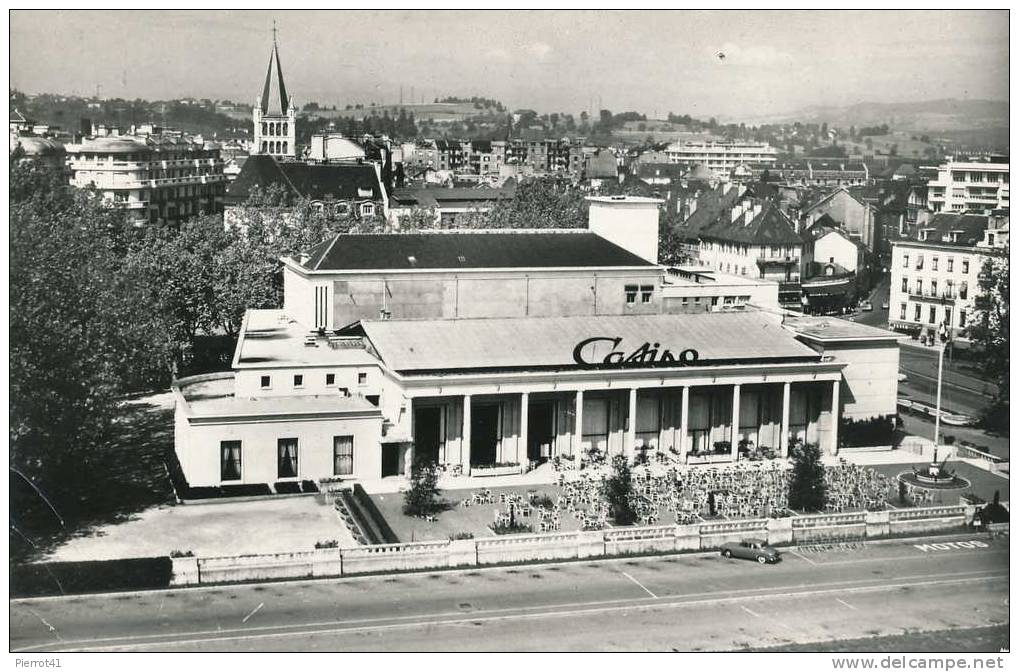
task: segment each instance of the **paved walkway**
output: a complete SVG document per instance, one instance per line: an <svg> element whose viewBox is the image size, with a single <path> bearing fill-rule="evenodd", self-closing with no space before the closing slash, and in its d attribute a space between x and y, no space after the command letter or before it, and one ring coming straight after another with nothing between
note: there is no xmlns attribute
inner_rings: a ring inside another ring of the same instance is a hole
<svg viewBox="0 0 1019 672"><path fill-rule="evenodd" d="M444 475L439 478L438 487L442 490L455 490L488 488L510 486L540 485L553 483L556 479L556 473L551 464L546 463L527 473L504 476L488 476L484 477L470 476L452 476ZM363 480L359 481L368 494L383 494L399 492L407 487L409 481L403 476L394 476L380 479Z"/></svg>

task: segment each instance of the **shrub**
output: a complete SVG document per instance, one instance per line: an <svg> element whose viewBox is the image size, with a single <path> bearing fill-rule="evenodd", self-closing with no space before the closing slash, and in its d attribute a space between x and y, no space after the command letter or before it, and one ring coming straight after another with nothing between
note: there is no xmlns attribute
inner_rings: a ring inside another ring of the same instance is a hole
<svg viewBox="0 0 1019 672"><path fill-rule="evenodd" d="M554 502L551 497L547 494L542 494L535 497L532 501L533 505L537 507L548 509L552 510L555 506Z"/></svg>
<svg viewBox="0 0 1019 672"><path fill-rule="evenodd" d="M713 444L714 453L724 454L731 453L731 441L718 441Z"/></svg>
<svg viewBox="0 0 1019 672"><path fill-rule="evenodd" d="M302 492L307 493L315 493L319 492L319 489L314 481L308 480L303 480L301 483L301 488Z"/></svg>
<svg viewBox="0 0 1019 672"><path fill-rule="evenodd" d="M259 483L257 484L246 484L226 485L220 486L224 497L259 496L264 496L271 495L272 491L267 483Z"/></svg>
<svg viewBox="0 0 1019 672"><path fill-rule="evenodd" d="M629 525L636 521L637 515L632 506L631 497L633 493L633 487L630 468L625 456L617 455L612 458L612 473L606 481L604 486L610 514L617 525Z"/></svg>
<svg viewBox="0 0 1019 672"><path fill-rule="evenodd" d="M458 531L448 536L450 541L474 539L474 534L470 532L464 531Z"/></svg>
<svg viewBox="0 0 1019 672"><path fill-rule="evenodd" d="M528 524L512 521L513 522L500 523L496 523L491 526L491 530L498 535L529 533L533 532L532 527Z"/></svg>
<svg viewBox="0 0 1019 672"><path fill-rule="evenodd" d="M893 445L895 435L895 416L890 414L867 419L855 420L851 418L841 418L839 424L839 445L846 447L875 446Z"/></svg>
<svg viewBox="0 0 1019 672"><path fill-rule="evenodd" d="M224 494L220 488L215 486L203 486L201 487L193 487L187 488L186 494L182 494L182 498L189 499L200 499L219 498L224 496Z"/></svg>
<svg viewBox="0 0 1019 672"><path fill-rule="evenodd" d="M160 557L91 561L43 563L12 566L10 574L10 591L12 597L21 597L138 589L167 588L172 576L172 563L169 557Z"/></svg>
<svg viewBox="0 0 1019 672"><path fill-rule="evenodd" d="M174 558L194 557L194 553L190 550L184 551L176 550L170 551L169 557Z"/></svg>
<svg viewBox="0 0 1019 672"><path fill-rule="evenodd" d="M956 437L953 435L944 435L942 438L944 444L950 446L956 443Z"/></svg>
<svg viewBox="0 0 1019 672"><path fill-rule="evenodd" d="M404 494L403 513L410 516L421 516L430 515L444 508L439 498L440 491L437 486L438 476L437 468L433 463L418 463L413 466L410 486Z"/></svg>
<svg viewBox="0 0 1019 672"><path fill-rule="evenodd" d="M274 485L275 492L278 494L299 494L301 491L301 484L297 482L284 481L282 482L276 482Z"/></svg>
<svg viewBox="0 0 1019 672"><path fill-rule="evenodd" d="M315 549L327 549L338 548L339 544L337 540L328 540L324 541L317 541L315 544Z"/></svg>
<svg viewBox="0 0 1019 672"><path fill-rule="evenodd" d="M789 488L788 502L790 507L796 509L804 511L818 511L824 508L826 501L826 492L824 478L824 467L821 461L821 453L819 447L815 444L806 444L799 450L795 456Z"/></svg>

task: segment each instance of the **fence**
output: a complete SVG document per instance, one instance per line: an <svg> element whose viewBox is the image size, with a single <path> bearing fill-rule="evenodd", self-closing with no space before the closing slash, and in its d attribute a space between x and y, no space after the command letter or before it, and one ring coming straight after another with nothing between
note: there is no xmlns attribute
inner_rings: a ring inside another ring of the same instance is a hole
<svg viewBox="0 0 1019 672"><path fill-rule="evenodd" d="M462 540L371 545L345 549L330 549L270 555L206 558L173 558L173 585L189 585L267 579L362 575L381 572L406 571L549 560L565 560L607 556L713 550L725 543L758 537L773 545L884 537L900 534L936 532L962 528L972 521L977 507L960 505L886 511L832 514L647 527L611 528L607 530L514 535Z"/></svg>

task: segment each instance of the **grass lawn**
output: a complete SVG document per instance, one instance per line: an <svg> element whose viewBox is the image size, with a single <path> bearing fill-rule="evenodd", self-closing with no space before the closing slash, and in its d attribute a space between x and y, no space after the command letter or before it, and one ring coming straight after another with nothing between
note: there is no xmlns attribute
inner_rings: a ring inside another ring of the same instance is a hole
<svg viewBox="0 0 1019 672"><path fill-rule="evenodd" d="M998 653L1009 648L1009 624L1003 624L989 627L923 632L878 637L787 645L773 648L749 649L750 651L771 652L860 653L864 652L885 653L899 652L908 653Z"/></svg>
<svg viewBox="0 0 1019 672"><path fill-rule="evenodd" d="M440 496L454 506L439 514L435 523L407 516L402 512L403 493L374 494L370 496L400 541L447 540L451 535L467 531L477 537L494 536L489 526L495 521L495 510L507 512L507 504L484 504L461 507L460 501L483 489L443 490ZM515 487L494 487L490 489L497 498L500 493L517 493L526 497L527 492L532 491L548 495L554 500L560 490L553 484ZM580 526L577 520L564 510L561 514L561 531L578 531ZM518 522L527 522L528 519L518 518Z"/></svg>
<svg viewBox="0 0 1019 672"><path fill-rule="evenodd" d="M1009 501L1009 480L968 464L956 461L949 461L948 468L955 471L957 475L970 481L971 487L957 490L933 491L934 502L948 505L957 505L959 501L959 496L964 493L973 493L983 498L987 501L992 501L995 490L1000 490L1000 500ZM910 471L913 466L921 467L922 463L914 463L879 465L869 465L872 469L893 478L903 471ZM892 504L898 506L897 496L893 496L890 500Z"/></svg>

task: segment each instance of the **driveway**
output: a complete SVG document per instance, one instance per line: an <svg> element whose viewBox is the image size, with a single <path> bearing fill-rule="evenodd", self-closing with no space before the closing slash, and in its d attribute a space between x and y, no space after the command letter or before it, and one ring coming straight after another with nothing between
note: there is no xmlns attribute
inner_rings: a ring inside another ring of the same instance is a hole
<svg viewBox="0 0 1019 672"><path fill-rule="evenodd" d="M237 502L224 502L153 507L142 512L129 521L108 525L92 530L85 536L75 537L55 550L47 559L55 561L78 561L135 557L164 556L175 550L193 552L198 556L257 554L312 550L317 541L336 540L342 548L357 545L332 506L321 501L320 495Z"/></svg>

